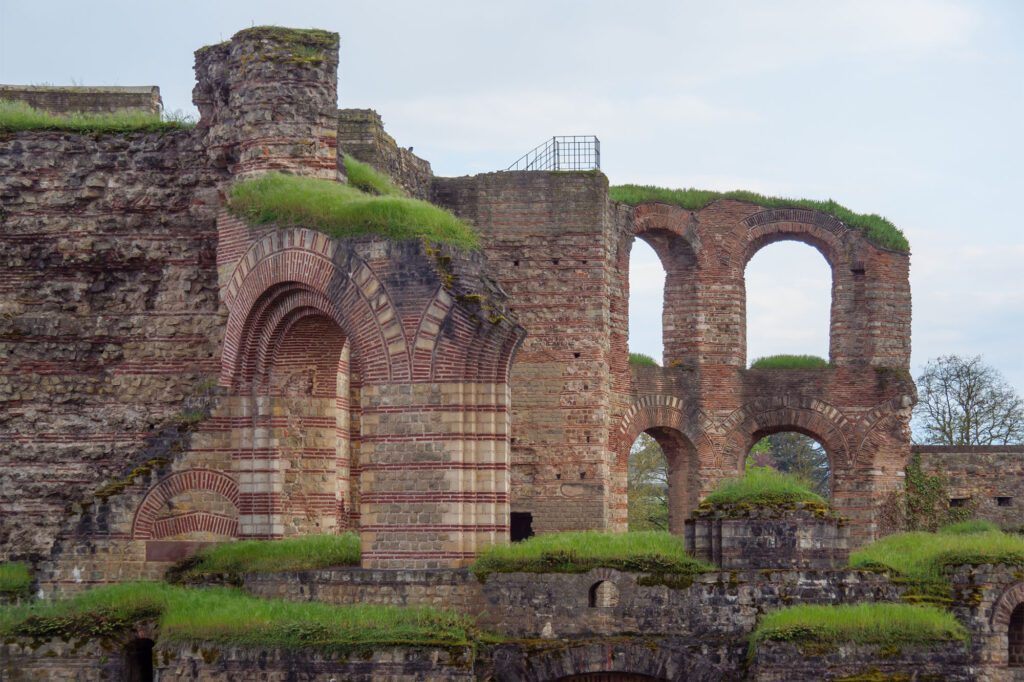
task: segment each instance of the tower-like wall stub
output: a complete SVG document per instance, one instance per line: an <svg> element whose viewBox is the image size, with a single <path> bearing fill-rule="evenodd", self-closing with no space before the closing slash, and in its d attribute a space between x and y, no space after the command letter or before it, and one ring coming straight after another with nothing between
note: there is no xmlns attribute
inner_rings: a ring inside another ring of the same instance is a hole
<svg viewBox="0 0 1024 682"><path fill-rule="evenodd" d="M195 53L196 86L193 91L193 101L200 111L199 129L205 130L207 151L214 163L239 177L278 170L328 179L343 177L337 159L337 76L339 39L338 34L314 29L304 30L275 27L256 27L238 32L229 41L202 48Z"/></svg>
<svg viewBox="0 0 1024 682"><path fill-rule="evenodd" d="M474 224L480 232L490 271L508 295L512 312L528 333L512 367L512 512L532 514L532 531L543 532L612 527L617 514L612 493L616 461L610 442L615 387L612 376L614 333L626 330L612 328L613 313L624 323L623 310L612 311L612 287L622 285L614 267L620 245L608 203L606 177L599 173L505 172L458 178L435 178L433 199ZM625 367L625 355L617 360Z"/></svg>

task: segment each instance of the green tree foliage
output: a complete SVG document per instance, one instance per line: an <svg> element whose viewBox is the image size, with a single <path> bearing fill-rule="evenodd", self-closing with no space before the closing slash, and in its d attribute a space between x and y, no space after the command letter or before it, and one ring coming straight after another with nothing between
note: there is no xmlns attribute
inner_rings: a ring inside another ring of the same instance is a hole
<svg viewBox="0 0 1024 682"><path fill-rule="evenodd" d="M653 437L643 432L634 444L631 450L628 467L628 521L630 531L669 530L668 484L668 467L664 453Z"/></svg>
<svg viewBox="0 0 1024 682"><path fill-rule="evenodd" d="M928 444L957 446L970 445L999 445L1024 443L1024 400L996 369L984 363L980 356L965 358L955 355L947 355L929 361L917 381L919 400L914 411L915 432L921 441Z"/></svg>
<svg viewBox="0 0 1024 682"><path fill-rule="evenodd" d="M813 491L826 498L831 495L831 473L828 456L823 447L814 439L796 432L781 432L762 438L751 449L746 462L747 468L755 466L768 466L803 479L809 483Z"/></svg>

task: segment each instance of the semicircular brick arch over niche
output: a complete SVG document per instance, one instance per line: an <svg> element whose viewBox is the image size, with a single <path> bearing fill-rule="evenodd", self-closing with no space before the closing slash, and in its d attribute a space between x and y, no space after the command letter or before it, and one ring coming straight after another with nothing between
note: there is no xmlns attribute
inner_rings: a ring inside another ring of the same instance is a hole
<svg viewBox="0 0 1024 682"><path fill-rule="evenodd" d="M147 540L180 535L191 532L205 532L230 537L238 536L238 524L237 515L239 500L239 490L236 481L231 477L221 472L205 469L192 469L172 474L155 485L146 495L136 511L132 528L132 538L136 540ZM234 510L235 518L201 509L194 509L177 516L164 514L169 501L183 494L201 491L210 492L228 502Z"/></svg>

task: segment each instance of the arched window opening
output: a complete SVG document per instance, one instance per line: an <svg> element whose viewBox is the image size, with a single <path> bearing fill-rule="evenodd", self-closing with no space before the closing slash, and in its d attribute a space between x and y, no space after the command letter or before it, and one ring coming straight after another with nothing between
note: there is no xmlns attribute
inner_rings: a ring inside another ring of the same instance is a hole
<svg viewBox="0 0 1024 682"><path fill-rule="evenodd" d="M611 582L606 580L600 581L591 586L589 593L589 606L592 608L611 608L618 605L619 597L619 592L617 587Z"/></svg>
<svg viewBox="0 0 1024 682"><path fill-rule="evenodd" d="M669 529L669 470L666 456L658 442L649 434L641 433L632 446L629 457L627 486L628 502L628 528L633 531Z"/></svg>
<svg viewBox="0 0 1024 682"><path fill-rule="evenodd" d="M746 462L746 467L761 466L768 466L797 476L805 480L813 491L827 498L831 496L832 486L832 473L828 455L824 447L816 440L802 433L791 431L783 431L766 436L757 440L749 451Z"/></svg>
<svg viewBox="0 0 1024 682"><path fill-rule="evenodd" d="M145 638L137 638L129 642L124 649L124 681L129 682L152 682L154 678L153 651L155 641Z"/></svg>
<svg viewBox="0 0 1024 682"><path fill-rule="evenodd" d="M1015 608L1011 615L1008 631L1008 643L1009 647L1008 656L1008 665L1011 667L1024 667L1024 602Z"/></svg>
<svg viewBox="0 0 1024 682"><path fill-rule="evenodd" d="M809 355L829 359L832 298L832 273L829 264L815 248L800 242L785 241L765 246L752 257L745 270L747 365L759 358L780 355Z"/></svg>
<svg viewBox="0 0 1024 682"><path fill-rule="evenodd" d="M659 365L663 356L663 304L666 276L665 270L660 259L652 247L641 239L635 239L630 253L629 272L629 336L628 343L631 354L637 353L653 358Z"/></svg>

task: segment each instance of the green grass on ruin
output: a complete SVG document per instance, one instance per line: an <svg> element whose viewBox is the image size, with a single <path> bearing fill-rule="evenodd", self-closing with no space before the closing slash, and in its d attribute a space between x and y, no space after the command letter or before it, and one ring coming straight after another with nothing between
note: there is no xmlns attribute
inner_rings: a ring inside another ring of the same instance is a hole
<svg viewBox="0 0 1024 682"><path fill-rule="evenodd" d="M878 246L909 254L909 243L904 234L889 220L876 214L859 214L832 200L824 201L767 196L748 191L740 190L725 192L695 189L674 189L652 186L628 184L609 187L610 199L632 205L650 202L668 203L690 210L700 210L719 200L730 199L749 203L768 208L792 208L812 210L831 215L849 227L862 232L869 241Z"/></svg>
<svg viewBox="0 0 1024 682"><path fill-rule="evenodd" d="M22 102L7 100L0 100L0 132L41 131L57 131L81 133L121 133L144 132L167 132L194 128L194 122L184 117L162 117L156 114L134 111L125 111L109 113L74 113L57 115L36 109Z"/></svg>
<svg viewBox="0 0 1024 682"><path fill-rule="evenodd" d="M2 562L0 566L0 597L15 597L27 594L31 588L32 580L31 572L28 564L21 562Z"/></svg>
<svg viewBox="0 0 1024 682"><path fill-rule="evenodd" d="M750 652L752 656L760 642L792 642L798 644L837 644L850 643L895 646L903 644L926 644L951 641L968 642L969 634L950 612L933 606L890 603L864 603L852 605L803 605L772 611L764 615L751 635Z"/></svg>
<svg viewBox="0 0 1024 682"><path fill-rule="evenodd" d="M925 532L907 532L887 536L851 553L849 563L852 569L890 570L897 578L918 586L923 594L941 594L949 590L945 572L947 567L961 565L999 564L1024 567L1024 538L994 529L986 522L971 521L948 526L935 533Z"/></svg>
<svg viewBox="0 0 1024 682"><path fill-rule="evenodd" d="M162 641L332 651L370 650L383 646L465 646L470 640L470 624L468 618L446 610L359 604L338 606L315 602L295 602L251 597L232 587L185 588L159 583L124 583L89 590L69 600L0 607L0 636L40 639L104 639L120 636L141 620L155 620Z"/></svg>
<svg viewBox="0 0 1024 682"><path fill-rule="evenodd" d="M389 196L408 197L407 192L398 186L386 175L378 171L369 164L360 161L347 154L342 157L349 184L367 193L382 196Z"/></svg>
<svg viewBox="0 0 1024 682"><path fill-rule="evenodd" d="M490 547L481 552L472 567L473 573L482 581L491 573L582 573L597 568L609 568L625 571L686 577L718 569L693 558L686 550L681 537L662 531L616 533L593 531L546 533L521 542Z"/></svg>
<svg viewBox="0 0 1024 682"><path fill-rule="evenodd" d="M239 181L231 189L228 205L230 213L259 225L272 223L282 226L304 227L321 231L333 237L341 238L375 235L394 240L418 239L473 250L480 249L479 237L472 228L449 212L428 202L401 196L381 196L368 194L352 186L328 180L273 173Z"/></svg>
<svg viewBox="0 0 1024 682"><path fill-rule="evenodd" d="M657 361L651 356L641 353L637 353L629 352L629 364L635 366L659 366Z"/></svg>
<svg viewBox="0 0 1024 682"><path fill-rule="evenodd" d="M702 502L699 509L707 511L720 507L732 507L740 505L755 507L763 506L772 507L791 507L807 505L826 511L830 506L827 500L813 491L810 484L802 478L767 467L752 466L740 477L723 480Z"/></svg>
<svg viewBox="0 0 1024 682"><path fill-rule="evenodd" d="M254 573L275 573L359 565L361 556L359 535L351 532L338 535L310 535L278 540L246 540L224 543L204 548L194 556L185 560L172 569L170 577L176 582L190 582L213 576L231 582L238 582L243 575Z"/></svg>
<svg viewBox="0 0 1024 682"><path fill-rule="evenodd" d="M761 370L793 370L826 369L831 366L828 361L820 357L812 355L802 355L780 354L755 359L751 364L750 369Z"/></svg>

